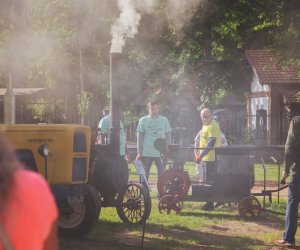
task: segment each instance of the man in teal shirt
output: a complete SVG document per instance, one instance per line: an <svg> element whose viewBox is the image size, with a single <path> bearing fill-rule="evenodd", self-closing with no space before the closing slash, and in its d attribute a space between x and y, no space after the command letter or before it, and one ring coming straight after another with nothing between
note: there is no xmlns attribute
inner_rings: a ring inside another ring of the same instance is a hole
<svg viewBox="0 0 300 250"><path fill-rule="evenodd" d="M106 142L104 143L109 144L110 142L110 131L111 115L109 114L105 116L100 120L98 127L100 130L105 136ZM126 135L124 129L124 127L122 121L120 121L120 155L125 157L126 151L125 153L126 143Z"/></svg>
<svg viewBox="0 0 300 250"><path fill-rule="evenodd" d="M158 114L158 104L155 102L150 102L147 104L149 115L142 117L139 121L137 128L137 152L138 154L136 158L138 160L142 160L145 170L147 179L149 178L149 174L152 163L154 161L156 165L157 169L157 177L161 174L164 168L163 164L160 157L161 156L159 151L155 149L154 145L154 141L159 138L165 139L169 145L171 137L170 131L171 133L171 128L169 122L167 118L163 116Z"/></svg>

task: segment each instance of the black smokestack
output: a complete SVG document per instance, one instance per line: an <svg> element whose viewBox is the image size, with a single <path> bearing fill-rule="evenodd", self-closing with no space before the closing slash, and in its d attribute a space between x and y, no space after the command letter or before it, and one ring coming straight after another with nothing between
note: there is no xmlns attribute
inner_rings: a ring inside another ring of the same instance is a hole
<svg viewBox="0 0 300 250"><path fill-rule="evenodd" d="M121 118L120 103L120 97L119 95L121 91L120 89L121 77L121 70L120 72L121 66L121 53L110 53L110 101L111 123L110 125L111 129L111 142L112 152L118 154L120 154L120 122Z"/></svg>

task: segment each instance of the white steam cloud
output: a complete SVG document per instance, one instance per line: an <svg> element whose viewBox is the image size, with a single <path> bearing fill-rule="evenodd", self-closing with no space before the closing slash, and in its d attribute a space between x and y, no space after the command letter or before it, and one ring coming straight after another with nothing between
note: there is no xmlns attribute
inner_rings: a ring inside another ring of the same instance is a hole
<svg viewBox="0 0 300 250"><path fill-rule="evenodd" d="M121 53L123 47L125 43L126 38L132 38L136 34L138 30L137 30L141 17L141 16L137 11L134 1L130 0L119 0L118 2L121 12L120 16L117 20L113 25L111 30L112 38L111 52L116 52Z"/></svg>
<svg viewBox="0 0 300 250"><path fill-rule="evenodd" d="M133 38L138 31L138 26L141 18L141 14L145 13L149 14L154 12L155 8L159 3L159 0L118 0L118 5L121 13L119 17L113 25L111 29L112 41L111 48L111 52L121 53L122 49L125 44L127 38ZM168 0L166 7L166 12L168 17L168 21L170 25L174 27L178 32L182 27L182 26L190 20L198 6L204 0Z"/></svg>
<svg viewBox="0 0 300 250"><path fill-rule="evenodd" d="M167 5L167 12L168 22L170 26L174 28L177 32L180 32L181 28L187 23L190 21L198 7L205 0L168 0Z"/></svg>

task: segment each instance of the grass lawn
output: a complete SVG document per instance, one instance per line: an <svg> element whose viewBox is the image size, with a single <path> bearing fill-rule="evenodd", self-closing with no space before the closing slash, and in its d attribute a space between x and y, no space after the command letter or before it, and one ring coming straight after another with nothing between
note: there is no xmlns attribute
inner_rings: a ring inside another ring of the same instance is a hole
<svg viewBox="0 0 300 250"><path fill-rule="evenodd" d="M157 208L157 194L154 187L150 194L152 198L152 210L146 225L145 236L143 243L143 248L156 250L181 249L262 249L277 249L273 243L275 240L280 239L284 228L284 216L266 212L262 212L258 217L252 218L242 218L238 213L237 205L235 204L221 206L210 212L204 211L201 209L203 202L184 202L183 210L178 215L172 214L168 215L164 214L160 214ZM102 208L99 222L95 229L87 236L81 239L60 239L60 245L61 249L69 250L82 249L141 249L142 235L142 225L126 225L122 223L116 212L115 208ZM284 212L285 208L286 196L282 196L278 205L275 197L272 205L266 201L266 208L276 211ZM277 166L271 165L267 165L267 179L277 181ZM261 165L256 165L255 170L256 180L263 180L263 171ZM137 180L138 182L139 177L136 173L133 165L130 165L130 180ZM155 167L152 167L150 174L150 182L155 184L157 180ZM195 169L194 163L187 163L185 167L191 176L193 176ZM296 237L299 245L300 243L300 233L299 229ZM259 199L262 205L262 196Z"/></svg>
<svg viewBox="0 0 300 250"><path fill-rule="evenodd" d="M277 183L278 177L278 166L273 164L265 164L266 170L266 180L271 181L276 181ZM255 164L255 180L263 180L264 178L264 169L262 164ZM185 170L187 170L190 176L194 176L195 174L195 163L191 162L187 162L185 165ZM135 168L133 164L129 164L130 176L130 180L138 180L139 176L136 172ZM152 180L156 181L157 179L157 172L155 166L152 166L151 169L149 177L150 182ZM281 165L280 168L280 178L282 175L283 168Z"/></svg>

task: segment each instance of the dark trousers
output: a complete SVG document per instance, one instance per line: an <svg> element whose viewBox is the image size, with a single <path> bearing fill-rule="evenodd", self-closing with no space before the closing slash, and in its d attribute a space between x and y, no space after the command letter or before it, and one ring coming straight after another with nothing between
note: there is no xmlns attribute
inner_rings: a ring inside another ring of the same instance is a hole
<svg viewBox="0 0 300 250"><path fill-rule="evenodd" d="M202 167L202 169L203 177L202 177L204 182L212 182L214 178L215 170L215 161L201 161L200 163L200 167ZM214 203L212 202L208 202L204 205L205 209L212 210L214 207Z"/></svg>
<svg viewBox="0 0 300 250"><path fill-rule="evenodd" d="M288 194L288 198L286 211L285 226L285 230L283 235L283 239L288 242L291 243L295 243L295 235L297 230L298 216L298 207L300 200L300 174L296 174L292 176L291 177L291 181L289 185Z"/></svg>
<svg viewBox="0 0 300 250"><path fill-rule="evenodd" d="M142 157L143 166L144 166L147 179L148 180L149 178L149 174L151 166L153 162L154 161L157 168L157 178L159 178L159 175L163 172L164 168L163 164L160 157Z"/></svg>
<svg viewBox="0 0 300 250"><path fill-rule="evenodd" d="M215 161L201 161L200 164L200 168L202 168L202 174L203 174L202 178L204 182L209 181L213 181L214 178L213 178L215 171Z"/></svg>

